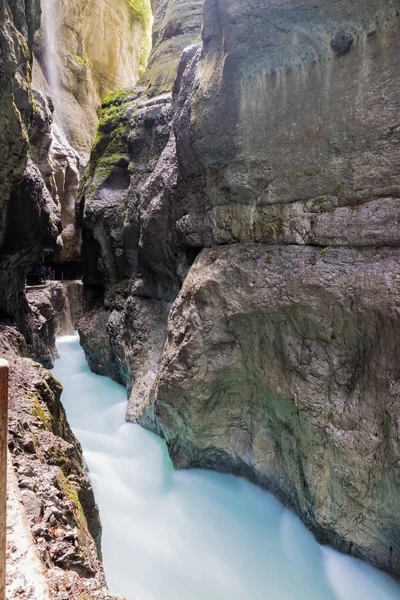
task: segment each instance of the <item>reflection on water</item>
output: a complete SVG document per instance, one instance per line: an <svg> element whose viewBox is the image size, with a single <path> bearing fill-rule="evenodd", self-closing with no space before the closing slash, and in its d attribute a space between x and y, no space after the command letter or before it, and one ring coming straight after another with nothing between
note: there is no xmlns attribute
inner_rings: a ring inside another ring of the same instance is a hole
<svg viewBox="0 0 400 600"><path fill-rule="evenodd" d="M76 336L59 337L57 345L60 355L53 373L64 386L63 401L71 425L82 444L94 487L103 525L103 554L108 584L112 592L122 594L129 600L400 600L400 587L384 574L356 560L319 546L295 515L283 508L271 495L240 478L197 470L174 472L163 440L138 426L125 423L126 394L124 389L109 379L91 374Z"/></svg>

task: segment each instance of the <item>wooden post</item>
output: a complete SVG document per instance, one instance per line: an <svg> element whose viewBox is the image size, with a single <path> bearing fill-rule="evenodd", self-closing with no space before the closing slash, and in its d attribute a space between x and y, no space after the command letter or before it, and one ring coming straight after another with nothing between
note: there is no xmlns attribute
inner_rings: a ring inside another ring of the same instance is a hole
<svg viewBox="0 0 400 600"><path fill-rule="evenodd" d="M5 600L6 570L6 522L7 500L7 452L8 446L7 442L8 426L8 389L9 367L7 361L0 358L0 600Z"/></svg>

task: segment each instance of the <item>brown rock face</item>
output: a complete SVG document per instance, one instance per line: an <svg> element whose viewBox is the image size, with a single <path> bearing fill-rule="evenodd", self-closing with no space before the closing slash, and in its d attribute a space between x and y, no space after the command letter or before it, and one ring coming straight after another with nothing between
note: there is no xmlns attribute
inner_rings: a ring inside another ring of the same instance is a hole
<svg viewBox="0 0 400 600"><path fill-rule="evenodd" d="M117 139L122 156L111 173L102 171L106 154L92 154L92 178L87 181L80 209L86 246L85 281L93 317L86 315L85 330L100 309L108 316L103 339L92 345L92 360L109 351L112 375L127 383L131 396L127 415L166 436L176 466L200 466L242 474L268 488L295 509L320 539L400 576L400 524L396 509L400 500L397 466L400 440L397 418L398 286L400 180L399 95L399 0L316 2L301 0L207 0L204 5L203 44L184 52L176 77L170 112L162 117L159 99L146 107L127 102L116 125L106 118L108 155ZM151 301L172 302L178 294L170 312L166 347L162 347L167 323ZM147 385L143 388L140 355L149 359ZM128 306L137 307L138 297L150 307L145 319L137 308L128 314ZM144 130L161 143L151 153ZM171 128L169 136L160 133L166 121ZM156 323L160 336L151 339ZM138 115L143 107L147 111L141 122Z"/></svg>

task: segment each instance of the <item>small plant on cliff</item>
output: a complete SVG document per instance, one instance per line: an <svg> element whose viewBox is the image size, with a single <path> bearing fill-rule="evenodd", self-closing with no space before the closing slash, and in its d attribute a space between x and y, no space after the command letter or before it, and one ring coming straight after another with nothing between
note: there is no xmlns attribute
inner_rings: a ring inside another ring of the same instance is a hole
<svg viewBox="0 0 400 600"><path fill-rule="evenodd" d="M89 67L89 69L92 65L92 64L87 55L85 51L84 56L74 55L75 60L83 67Z"/></svg>

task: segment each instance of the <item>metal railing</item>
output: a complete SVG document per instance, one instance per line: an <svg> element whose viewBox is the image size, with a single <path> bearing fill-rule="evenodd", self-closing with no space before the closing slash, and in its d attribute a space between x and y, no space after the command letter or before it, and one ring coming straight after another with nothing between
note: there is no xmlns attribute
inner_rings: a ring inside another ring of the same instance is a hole
<svg viewBox="0 0 400 600"><path fill-rule="evenodd" d="M8 426L8 391L9 369L8 362L0 357L0 600L5 600L6 572L6 525L7 503L7 452L8 446L7 442Z"/></svg>
<svg viewBox="0 0 400 600"><path fill-rule="evenodd" d="M40 285L45 285L52 281L76 281L81 280L81 274L77 273L72 278L70 274L66 274L62 271L58 273L52 270L51 274L41 275L37 275L33 273L29 273L26 279L26 284L28 287L32 287Z"/></svg>

